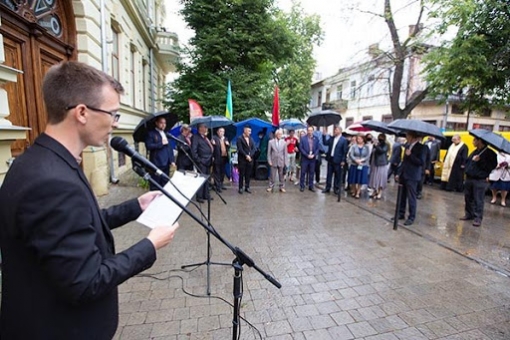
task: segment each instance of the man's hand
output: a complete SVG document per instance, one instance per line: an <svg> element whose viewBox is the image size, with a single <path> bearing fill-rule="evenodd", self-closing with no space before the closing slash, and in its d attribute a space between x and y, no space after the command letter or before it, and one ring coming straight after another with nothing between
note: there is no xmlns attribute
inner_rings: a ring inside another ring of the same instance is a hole
<svg viewBox="0 0 510 340"><path fill-rule="evenodd" d="M161 192L157 191L150 191L140 196L138 199L139 204L142 211L146 211L145 210L155 198L161 196Z"/></svg>
<svg viewBox="0 0 510 340"><path fill-rule="evenodd" d="M216 143L214 139L212 139L211 142L212 145L216 145Z"/></svg>
<svg viewBox="0 0 510 340"><path fill-rule="evenodd" d="M251 156L247 155L249 156L246 156L246 160L249 162L251 162L252 161Z"/></svg>
<svg viewBox="0 0 510 340"><path fill-rule="evenodd" d="M162 140L162 144L165 145L169 144L168 143L168 140Z"/></svg>
<svg viewBox="0 0 510 340"><path fill-rule="evenodd" d="M151 241L155 248L157 250L169 244L173 238L176 230L180 224L176 223L172 226L160 226L153 229L146 238Z"/></svg>
<svg viewBox="0 0 510 340"><path fill-rule="evenodd" d="M406 149L405 153L408 157L409 156L411 155L411 150L410 149Z"/></svg>
<svg viewBox="0 0 510 340"><path fill-rule="evenodd" d="M475 162L479 161L480 158L479 155L476 155L471 159Z"/></svg>
<svg viewBox="0 0 510 340"><path fill-rule="evenodd" d="M229 144L228 140L225 140L224 142L226 146L229 146Z"/></svg>

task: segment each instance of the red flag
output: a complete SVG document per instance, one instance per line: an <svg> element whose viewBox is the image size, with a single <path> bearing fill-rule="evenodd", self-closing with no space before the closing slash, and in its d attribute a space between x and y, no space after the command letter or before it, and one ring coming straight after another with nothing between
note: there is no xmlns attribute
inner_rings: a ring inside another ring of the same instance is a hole
<svg viewBox="0 0 510 340"><path fill-rule="evenodd" d="M273 102L272 117L272 125L275 126L279 126L280 122L279 107L279 90L277 86L275 86L274 98Z"/></svg>
<svg viewBox="0 0 510 340"><path fill-rule="evenodd" d="M190 99L188 100L189 104L190 118L190 124L195 118L199 117L201 117L203 116L203 112L201 106L194 100Z"/></svg>

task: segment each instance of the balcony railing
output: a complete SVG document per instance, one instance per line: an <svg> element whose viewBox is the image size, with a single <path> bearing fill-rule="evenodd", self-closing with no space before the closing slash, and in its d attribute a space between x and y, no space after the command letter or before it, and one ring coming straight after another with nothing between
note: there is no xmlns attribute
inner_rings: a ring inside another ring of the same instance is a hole
<svg viewBox="0 0 510 340"><path fill-rule="evenodd" d="M166 32L157 32L156 39L158 48L157 51L157 56L160 61L163 65L165 72L173 72L175 69L175 65L180 55L180 50L178 38L177 34L170 32Z"/></svg>

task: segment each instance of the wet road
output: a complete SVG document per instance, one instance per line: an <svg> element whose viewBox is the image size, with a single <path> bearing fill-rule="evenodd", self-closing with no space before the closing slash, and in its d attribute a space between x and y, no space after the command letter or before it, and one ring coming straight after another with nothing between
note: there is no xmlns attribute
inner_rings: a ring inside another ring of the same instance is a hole
<svg viewBox="0 0 510 340"><path fill-rule="evenodd" d="M509 211L495 206L487 206L487 217L481 229L457 220L462 213L462 195L426 188L424 199L419 202L419 213L414 226L393 231L390 220L394 207L394 186L389 187L387 199L379 200L345 198L339 203L334 196L306 191L301 194L297 186L287 185L288 193L266 193L266 182L253 182L251 194L239 195L233 187L223 193L227 206L216 197L211 205L211 221L221 235L251 256L257 265L282 283L282 289L277 289L252 268L244 267L244 292L240 313L257 328L261 336L243 321L241 339L297 340L362 339L366 340L477 339L499 340L510 339L510 279L460 254L488 262L502 271L508 269L500 258L508 257L505 246L509 239L502 224ZM230 339L232 330L232 309L226 302L213 298L190 297L185 291L201 296L205 295L206 271L204 266L190 272L179 272L180 265L204 261L206 257L206 238L203 228L186 216L180 218L181 227L171 245L159 252L155 265L145 273L155 273L154 277L135 277L120 285L120 325L115 339L168 339L173 340ZM211 266L211 294L232 302L232 269L228 266ZM118 251L127 247L148 234L146 227L131 223L114 231ZM120 183L109 195L100 199L100 204L109 205L139 194L143 191ZM212 261L229 263L233 260L232 252L212 238Z"/></svg>

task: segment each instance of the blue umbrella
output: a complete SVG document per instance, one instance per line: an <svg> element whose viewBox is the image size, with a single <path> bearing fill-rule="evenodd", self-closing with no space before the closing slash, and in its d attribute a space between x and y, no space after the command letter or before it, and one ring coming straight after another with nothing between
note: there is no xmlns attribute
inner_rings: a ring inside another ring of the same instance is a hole
<svg viewBox="0 0 510 340"><path fill-rule="evenodd" d="M399 132L413 132L418 135L425 136L433 136L442 139L446 139L439 127L435 125L419 120L413 119L397 119L389 124L388 127Z"/></svg>
<svg viewBox="0 0 510 340"><path fill-rule="evenodd" d="M208 129L213 129L215 128L228 126L233 124L233 121L224 116L203 116L205 117L200 117L196 118L191 122L190 126L197 126L200 124L204 124L206 125Z"/></svg>
<svg viewBox="0 0 510 340"><path fill-rule="evenodd" d="M295 130L304 129L307 127L306 124L305 124L298 119L294 118L289 118L291 119L286 119L281 121L280 124L280 128L286 129L289 130Z"/></svg>

